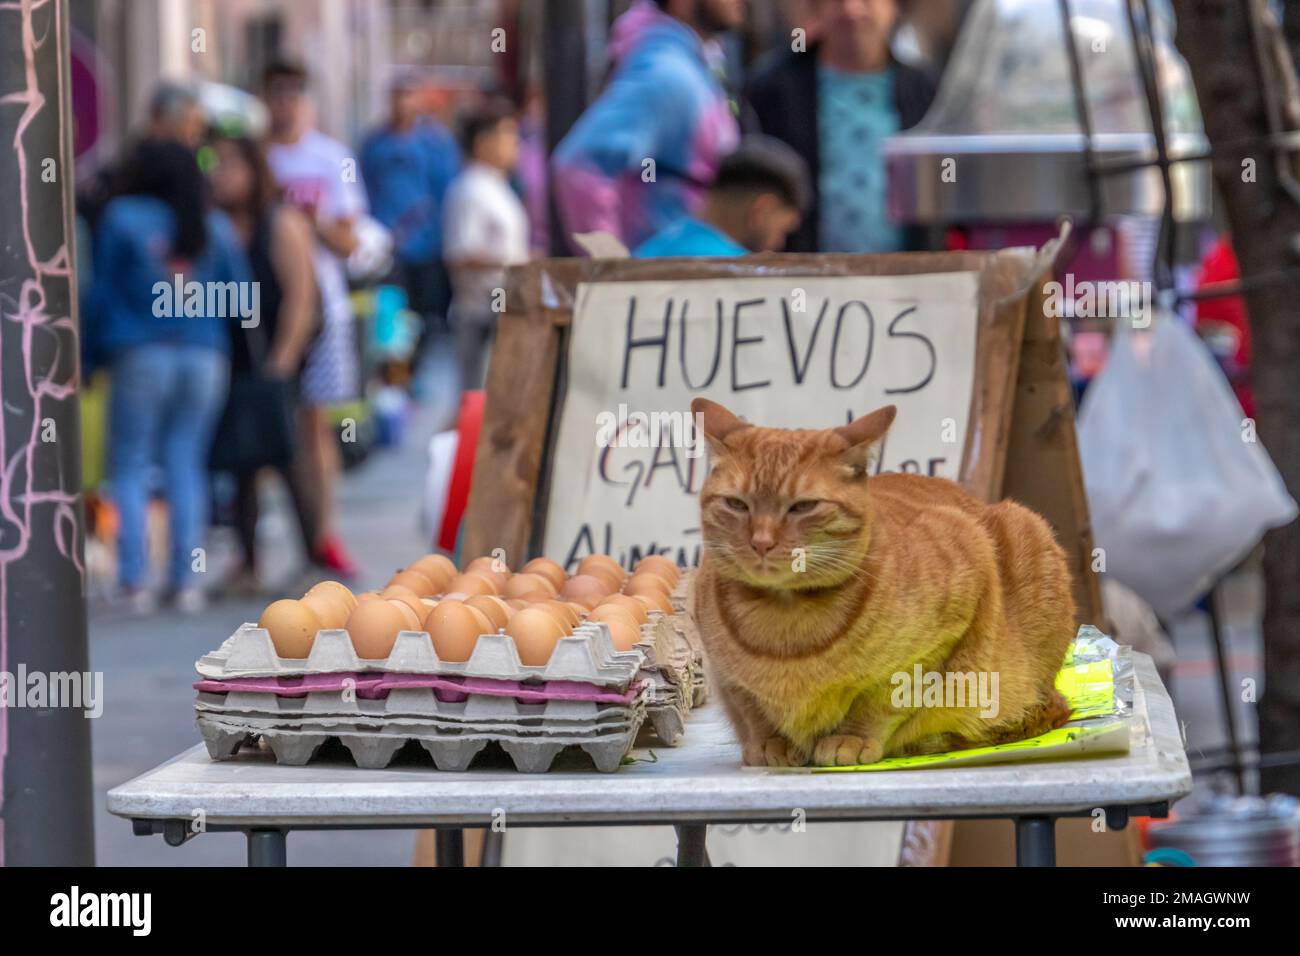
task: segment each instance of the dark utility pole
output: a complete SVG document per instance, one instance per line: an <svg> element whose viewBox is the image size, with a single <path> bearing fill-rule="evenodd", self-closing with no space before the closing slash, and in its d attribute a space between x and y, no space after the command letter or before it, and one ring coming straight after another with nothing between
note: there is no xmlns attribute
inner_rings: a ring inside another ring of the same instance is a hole
<svg viewBox="0 0 1300 956"><path fill-rule="evenodd" d="M1300 499L1300 309L1300 169L1297 165L1296 132L1300 124L1288 96L1297 79L1281 36L1256 0L1175 0L1177 43L1191 69L1207 133L1214 150L1213 166L1241 273L1252 336L1251 380L1256 402L1257 434L1280 472L1292 496ZM1300 614L1300 520L1269 532L1264 541L1264 687L1259 709L1262 792L1284 791L1300 795Z"/></svg>
<svg viewBox="0 0 1300 956"><path fill-rule="evenodd" d="M80 458L78 330L73 249L73 172L67 0L11 0L0 5L0 469L0 697L0 817L2 862L7 865L93 865L90 719L96 683L88 672L84 575L84 529Z"/></svg>

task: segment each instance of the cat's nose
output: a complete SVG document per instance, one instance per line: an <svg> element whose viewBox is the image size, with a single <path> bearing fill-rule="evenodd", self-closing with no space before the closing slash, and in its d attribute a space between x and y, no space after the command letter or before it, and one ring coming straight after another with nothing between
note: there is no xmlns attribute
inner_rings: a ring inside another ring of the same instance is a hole
<svg viewBox="0 0 1300 956"><path fill-rule="evenodd" d="M773 537L769 534L757 534L751 537L751 546L760 558L765 557L768 552L772 549L775 543Z"/></svg>

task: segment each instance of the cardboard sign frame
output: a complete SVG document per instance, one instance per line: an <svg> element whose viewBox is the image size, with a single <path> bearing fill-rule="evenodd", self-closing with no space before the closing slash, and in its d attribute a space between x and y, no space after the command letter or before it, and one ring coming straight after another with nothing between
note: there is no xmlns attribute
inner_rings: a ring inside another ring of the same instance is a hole
<svg viewBox="0 0 1300 956"><path fill-rule="evenodd" d="M966 271L979 273L977 351L971 413L960 473L961 484L986 501L1012 497L1044 515L1056 530L1069 555L1081 621L1101 621L1100 593L1092 566L1093 548L1073 423L1072 401L1057 321L1043 309L1045 283L1065 234L1039 251L1021 248L1000 251L870 255L765 255L732 260L669 259L655 260L544 259L509 271L505 312L501 315L487 383L487 404L481 428L463 540L464 554L486 554L501 547L515 565L538 553L546 515L555 420L565 390L568 335L577 288L580 283L788 276L884 276Z"/></svg>

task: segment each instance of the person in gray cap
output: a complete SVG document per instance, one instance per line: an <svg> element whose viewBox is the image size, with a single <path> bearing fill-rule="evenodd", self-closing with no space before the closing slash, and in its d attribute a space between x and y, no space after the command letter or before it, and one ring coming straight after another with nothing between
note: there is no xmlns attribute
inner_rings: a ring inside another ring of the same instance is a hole
<svg viewBox="0 0 1300 956"><path fill-rule="evenodd" d="M192 150L200 145L206 126L204 114L196 89L189 84L165 80L158 83L150 97L147 137L151 139L176 142Z"/></svg>

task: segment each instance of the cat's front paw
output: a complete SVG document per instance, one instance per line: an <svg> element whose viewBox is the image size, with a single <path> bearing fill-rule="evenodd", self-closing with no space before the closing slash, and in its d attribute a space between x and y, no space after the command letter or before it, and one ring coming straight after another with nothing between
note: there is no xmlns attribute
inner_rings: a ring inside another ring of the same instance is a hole
<svg viewBox="0 0 1300 956"><path fill-rule="evenodd" d="M798 767L807 765L809 756L807 752L799 748L784 737L774 736L767 739L764 744L764 763L770 767Z"/></svg>
<svg viewBox="0 0 1300 956"><path fill-rule="evenodd" d="M881 759L883 752L882 745L858 736L848 735L833 735L821 739L813 746L812 763L816 766L853 766L874 763Z"/></svg>

